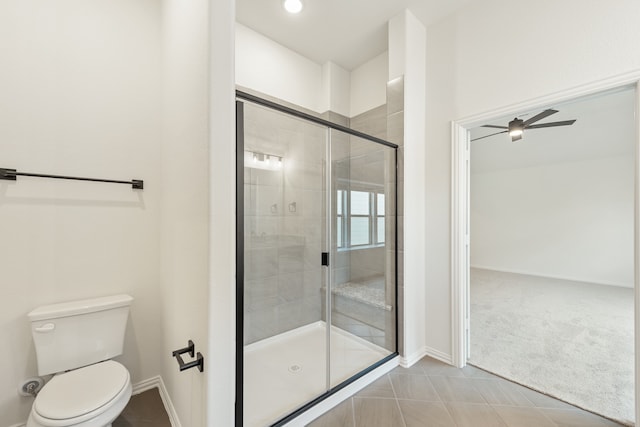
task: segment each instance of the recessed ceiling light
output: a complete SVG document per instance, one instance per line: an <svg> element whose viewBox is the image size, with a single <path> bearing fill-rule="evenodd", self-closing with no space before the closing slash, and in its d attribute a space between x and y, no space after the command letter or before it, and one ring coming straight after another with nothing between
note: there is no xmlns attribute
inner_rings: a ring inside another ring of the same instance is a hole
<svg viewBox="0 0 640 427"><path fill-rule="evenodd" d="M299 13L302 9L303 5L301 0L284 0L283 5L286 11L293 14Z"/></svg>

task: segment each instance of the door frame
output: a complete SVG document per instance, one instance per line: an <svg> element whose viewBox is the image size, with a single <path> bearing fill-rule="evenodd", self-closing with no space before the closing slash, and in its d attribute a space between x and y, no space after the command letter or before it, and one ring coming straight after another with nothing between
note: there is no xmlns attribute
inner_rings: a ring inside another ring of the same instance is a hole
<svg viewBox="0 0 640 427"><path fill-rule="evenodd" d="M465 367L469 352L469 310L470 306L469 283L470 259L469 245L470 219L469 213L470 199L470 129L497 118L527 110L546 108L551 105L625 86L635 87L636 100L635 104L636 138L634 158L635 167L634 198L634 291L635 383L635 408L636 420L640 420L640 342L640 121L638 117L640 110L640 69L628 73L597 81L545 96L459 119L451 122L451 157L452 161L451 168L451 210L452 214L451 233L451 290L452 360L457 367Z"/></svg>

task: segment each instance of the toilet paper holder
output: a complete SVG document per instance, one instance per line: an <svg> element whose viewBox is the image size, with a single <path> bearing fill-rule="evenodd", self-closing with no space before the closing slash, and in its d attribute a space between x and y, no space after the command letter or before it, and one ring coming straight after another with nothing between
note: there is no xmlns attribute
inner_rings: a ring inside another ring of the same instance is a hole
<svg viewBox="0 0 640 427"><path fill-rule="evenodd" d="M203 372L204 368L204 359L201 353L197 351L196 360L189 362L185 363L181 355L187 352L193 359L195 351L195 346L192 340L188 340L188 346L174 351L172 352L172 356L176 358L179 365L179 370L182 371L192 368L197 367L200 372Z"/></svg>

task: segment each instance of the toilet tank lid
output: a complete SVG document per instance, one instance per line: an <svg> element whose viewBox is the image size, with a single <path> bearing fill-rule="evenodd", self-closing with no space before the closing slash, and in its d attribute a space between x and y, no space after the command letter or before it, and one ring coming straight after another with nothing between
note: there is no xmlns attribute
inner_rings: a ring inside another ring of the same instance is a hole
<svg viewBox="0 0 640 427"><path fill-rule="evenodd" d="M51 319L99 311L126 306L129 306L133 300L132 296L125 294L96 298L67 302L48 305L37 308L27 314L31 322L35 321Z"/></svg>

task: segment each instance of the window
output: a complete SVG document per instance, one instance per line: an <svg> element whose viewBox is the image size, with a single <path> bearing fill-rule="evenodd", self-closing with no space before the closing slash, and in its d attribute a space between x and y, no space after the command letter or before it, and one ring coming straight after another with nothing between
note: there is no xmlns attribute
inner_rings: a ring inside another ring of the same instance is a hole
<svg viewBox="0 0 640 427"><path fill-rule="evenodd" d="M338 190L336 199L337 225L337 248L344 249L357 247L385 245L385 194L376 190Z"/></svg>
<svg viewBox="0 0 640 427"><path fill-rule="evenodd" d="M376 227L376 244L385 244L385 195L382 193L376 193L376 218L377 222Z"/></svg>

